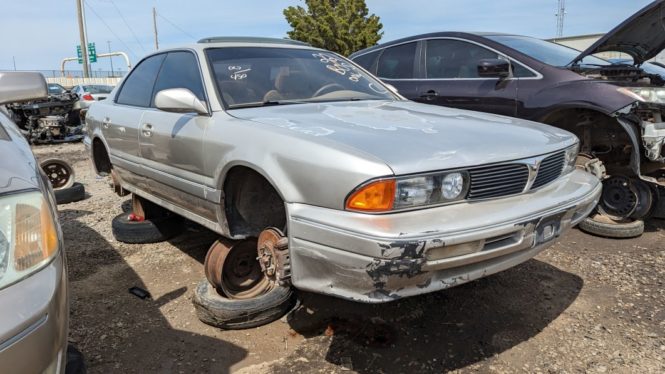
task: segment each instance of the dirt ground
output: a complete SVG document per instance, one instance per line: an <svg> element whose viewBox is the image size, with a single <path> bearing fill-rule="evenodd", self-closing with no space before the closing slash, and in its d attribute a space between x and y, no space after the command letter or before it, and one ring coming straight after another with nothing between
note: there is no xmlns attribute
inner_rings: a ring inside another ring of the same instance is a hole
<svg viewBox="0 0 665 374"><path fill-rule="evenodd" d="M37 158L61 157L74 165L77 180L85 185L88 196L84 201L60 206L60 219L65 238L71 289L70 339L82 350L90 373L190 373L203 372L286 373L295 372L320 373L355 372L361 373L480 372L576 373L580 372L665 373L665 221L651 221L643 237L630 240L611 240L594 237L575 230L537 258L502 273L449 290L381 305L362 305L324 296L300 293L302 304L280 321L253 330L223 331L198 322L191 301L194 285L203 278L203 259L216 234L197 226L189 226L186 233L162 244L129 245L116 242L111 233L111 221L128 199L115 196L106 180L93 175L82 144L35 147ZM148 290L153 298L142 300L127 291L134 285Z"/></svg>

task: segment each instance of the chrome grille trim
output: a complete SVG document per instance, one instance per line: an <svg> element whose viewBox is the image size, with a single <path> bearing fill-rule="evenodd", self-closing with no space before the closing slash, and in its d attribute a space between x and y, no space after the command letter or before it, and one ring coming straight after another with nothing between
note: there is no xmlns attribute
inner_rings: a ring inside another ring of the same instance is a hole
<svg viewBox="0 0 665 374"><path fill-rule="evenodd" d="M528 181L529 177L529 170L526 164L514 163L512 164L507 164L477 168L469 170L470 182L470 186L467 198L469 200L493 198L516 194L523 192Z"/></svg>
<svg viewBox="0 0 665 374"><path fill-rule="evenodd" d="M537 176L531 188L532 189L536 189L544 186L556 180L561 174L563 170L565 161L565 152L559 152L543 159L539 166Z"/></svg>
<svg viewBox="0 0 665 374"><path fill-rule="evenodd" d="M495 198L515 195L545 186L560 177L563 170L565 159L565 151L560 151L555 153L507 163L468 169L470 185L466 199L470 201L475 200Z"/></svg>

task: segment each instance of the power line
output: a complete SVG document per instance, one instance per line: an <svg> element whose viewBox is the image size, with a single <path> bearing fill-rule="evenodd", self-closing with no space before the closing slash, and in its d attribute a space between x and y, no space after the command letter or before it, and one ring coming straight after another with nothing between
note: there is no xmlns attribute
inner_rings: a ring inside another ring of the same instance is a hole
<svg viewBox="0 0 665 374"><path fill-rule="evenodd" d="M145 49L130 25L127 21L123 15L120 10L114 2L113 0L109 0L110 2L116 10L118 14L127 27L134 38L134 39L143 51L144 52L146 52L146 49Z"/></svg>
<svg viewBox="0 0 665 374"><path fill-rule="evenodd" d="M113 30L104 20L94 9L88 2L84 0L84 1L86 5L99 20L104 24L111 34L115 36L115 37L127 50L129 52L133 55L135 59L139 59L139 55L136 54Z"/></svg>
<svg viewBox="0 0 665 374"><path fill-rule="evenodd" d="M188 33L171 21L158 12L157 15L164 20L170 24L175 28L187 36L192 39L196 39L195 37Z"/></svg>

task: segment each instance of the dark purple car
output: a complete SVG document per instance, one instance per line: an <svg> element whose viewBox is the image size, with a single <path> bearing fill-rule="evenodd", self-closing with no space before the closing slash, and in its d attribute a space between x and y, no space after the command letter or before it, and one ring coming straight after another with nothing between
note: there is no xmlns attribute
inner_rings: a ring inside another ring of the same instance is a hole
<svg viewBox="0 0 665 374"><path fill-rule="evenodd" d="M604 193L598 209L605 217L605 222L614 226L604 227L608 235L620 236L629 227L614 223L630 224L650 216L665 217L665 151L661 150L665 142L665 82L661 76L640 68L644 62L654 57L665 48L665 0L658 0L644 8L607 34L584 52L531 37L496 33L440 32L405 38L360 51L352 55L351 59L396 88L406 98L420 102L512 116L550 124L575 133L581 140L581 157L577 163L604 180ZM614 64L592 55L604 51L622 52L632 57L630 63Z"/></svg>

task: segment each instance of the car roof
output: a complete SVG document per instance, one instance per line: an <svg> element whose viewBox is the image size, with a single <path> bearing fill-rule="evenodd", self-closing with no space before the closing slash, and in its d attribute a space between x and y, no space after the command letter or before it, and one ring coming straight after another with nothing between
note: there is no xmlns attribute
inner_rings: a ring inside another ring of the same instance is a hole
<svg viewBox="0 0 665 374"><path fill-rule="evenodd" d="M199 51L203 51L210 48L237 47L255 47L278 48L285 48L320 49L303 42L290 39L271 38L263 37L233 36L218 36L214 37L209 37L201 39L196 43L192 43L176 46L166 49L160 50L145 56L146 57L156 54L170 51L187 49Z"/></svg>
<svg viewBox="0 0 665 374"><path fill-rule="evenodd" d="M424 39L443 37L455 37L466 38L496 36L506 36L510 35L517 36L512 34L495 32L470 32L446 31L444 32L436 32L416 35L403 38L384 43L353 53L350 57L352 58L377 50L396 45Z"/></svg>

